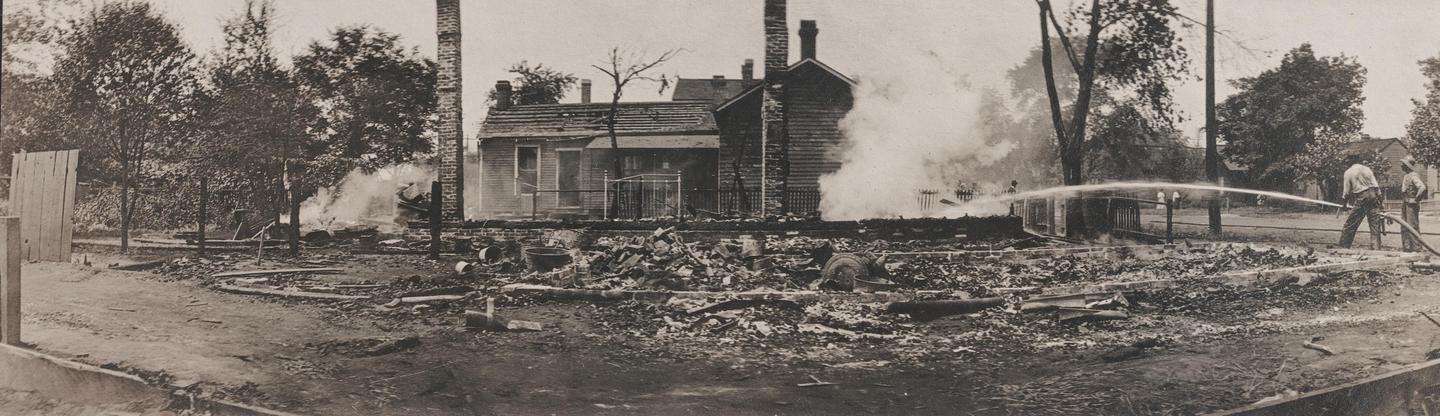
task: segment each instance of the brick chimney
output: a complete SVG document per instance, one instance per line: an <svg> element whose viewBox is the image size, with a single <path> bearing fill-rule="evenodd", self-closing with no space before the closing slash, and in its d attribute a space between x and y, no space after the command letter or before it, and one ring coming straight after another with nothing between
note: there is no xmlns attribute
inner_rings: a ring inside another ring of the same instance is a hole
<svg viewBox="0 0 1440 416"><path fill-rule="evenodd" d="M581 93L580 102L583 103L591 103L592 81L589 79L582 79L580 82Z"/></svg>
<svg viewBox="0 0 1440 416"><path fill-rule="evenodd" d="M507 110L510 106L512 102L512 87L510 82L506 80L500 80L496 82L494 89L496 92L496 101L493 107L496 110Z"/></svg>
<svg viewBox="0 0 1440 416"><path fill-rule="evenodd" d="M818 28L815 20L801 20L801 26L799 30L799 34L801 41L801 60L810 59L816 59L816 39L818 32Z"/></svg>
<svg viewBox="0 0 1440 416"><path fill-rule="evenodd" d="M436 0L437 12L437 78L438 152L440 157L438 175L443 194L441 218L445 221L462 221L464 217L464 139L462 113L461 21L460 0Z"/></svg>
<svg viewBox="0 0 1440 416"><path fill-rule="evenodd" d="M741 76L743 80L753 80L754 76L754 59L745 59L741 71Z"/></svg>
<svg viewBox="0 0 1440 416"><path fill-rule="evenodd" d="M789 53L789 36L786 15L786 0L764 0L764 27L766 43L764 62L764 84L761 109L762 132L761 161L761 216L785 214L785 194L789 170L788 155L788 139L786 125L786 115L785 78Z"/></svg>

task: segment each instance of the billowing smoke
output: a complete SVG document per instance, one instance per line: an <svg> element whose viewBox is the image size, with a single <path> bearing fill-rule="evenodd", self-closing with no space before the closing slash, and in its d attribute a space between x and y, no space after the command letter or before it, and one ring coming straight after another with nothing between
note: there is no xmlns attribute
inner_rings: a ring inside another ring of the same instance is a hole
<svg viewBox="0 0 1440 416"><path fill-rule="evenodd" d="M387 230L397 226L397 192L404 192L409 196L429 191L429 183L436 177L433 168L404 164L384 168L368 174L358 169L349 173L338 186L321 189L313 196L301 204L300 215L302 227L317 228L329 228L356 225L378 225Z"/></svg>
<svg viewBox="0 0 1440 416"><path fill-rule="evenodd" d="M959 183L982 183L982 192L993 192L1000 179L985 174L985 169L1005 157L1016 146L1012 140L992 141L980 114L987 101L982 91L972 87L961 73L931 53L917 53L910 58L891 63L891 67L904 69L864 73L854 91L854 106L840 124L846 138L845 145L840 149L841 169L820 179L821 210L826 220L848 220L902 216L911 217L930 214L919 202L922 190L937 191L931 201L943 197L953 198Z"/></svg>

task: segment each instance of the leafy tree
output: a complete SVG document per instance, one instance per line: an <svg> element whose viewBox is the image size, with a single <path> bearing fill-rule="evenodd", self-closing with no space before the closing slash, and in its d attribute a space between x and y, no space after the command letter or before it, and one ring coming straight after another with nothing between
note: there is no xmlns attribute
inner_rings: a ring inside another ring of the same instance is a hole
<svg viewBox="0 0 1440 416"><path fill-rule="evenodd" d="M1330 131L1323 131L1300 152L1285 158L1273 165L1274 170L1288 172L1299 181L1309 181L1318 185L1322 199L1337 202L1343 199L1342 190L1343 173L1353 164L1360 163L1369 167L1377 174L1377 180L1386 183L1385 173L1390 171L1389 161L1378 151L1361 153L1350 150L1349 144L1358 140L1358 136L1346 136Z"/></svg>
<svg viewBox="0 0 1440 416"><path fill-rule="evenodd" d="M157 166L154 159L172 157L177 143L187 132L194 115L194 98L199 87L195 56L180 38L177 29L147 3L122 1L107 3L93 8L74 24L74 29L62 40L66 54L57 62L54 79L62 99L69 137L84 137L93 144L87 148L100 156L81 161L98 161L97 169L110 178L120 178L121 249L128 250L128 235L134 210L132 186L144 181L148 172Z"/></svg>
<svg viewBox="0 0 1440 416"><path fill-rule="evenodd" d="M70 147L53 127L63 122L58 116L59 97L49 79L45 64L56 52L65 27L64 12L74 7L79 0L39 0L27 4L5 5L3 17L3 35L0 39L0 101L0 156L0 167L8 167L11 161L8 155L22 150L33 151L49 150Z"/></svg>
<svg viewBox="0 0 1440 416"><path fill-rule="evenodd" d="M1432 166L1440 166L1440 55L1420 61L1421 70L1428 80L1426 87L1427 92L1424 100L1414 100L1415 107L1412 111L1412 119L1407 125L1407 138L1410 149L1420 163Z"/></svg>
<svg viewBox="0 0 1440 416"><path fill-rule="evenodd" d="M266 208L277 219L281 212L292 211L292 218L298 214L294 208L306 194L296 181L285 181L297 177L304 165L300 161L311 160L323 147L306 131L317 111L276 58L271 42L275 8L270 1L248 0L241 12L225 21L222 28L226 44L214 54L209 70L212 90L207 98L206 115L207 130L195 146L194 173L207 176L215 189L239 190L234 194L248 196L246 205ZM291 251L298 251L298 221L291 221Z"/></svg>
<svg viewBox="0 0 1440 416"><path fill-rule="evenodd" d="M1242 78L1231 83L1240 91L1226 99L1217 107L1218 135L1229 144L1224 153L1227 159L1249 167L1250 181L1267 189L1291 190L1300 177L1314 174L1299 167L1315 163L1325 163L1319 160L1295 161L1310 150L1308 156L1335 155L1333 151L1318 151L1331 143L1310 146L1324 136L1328 141L1343 140L1336 138L1358 137L1364 118L1361 106L1364 100L1362 90L1365 83L1365 69L1352 57L1317 57L1309 44L1303 44L1286 54L1278 68L1271 69L1253 77ZM1340 160L1330 159L1328 163L1341 164Z"/></svg>
<svg viewBox="0 0 1440 416"><path fill-rule="evenodd" d="M327 41L312 43L306 52L296 57L294 61L296 79L302 90L313 97L320 114L308 128L324 142L324 157L308 161L305 174L311 184L335 183L356 167L370 172L389 165L413 161L431 152L437 102L436 85L437 75L435 62L418 56L418 51L401 46L399 36L366 26L354 26L335 29Z"/></svg>
<svg viewBox="0 0 1440 416"><path fill-rule="evenodd" d="M1166 0L1091 0L1088 6L1080 4L1067 11L1065 20L1069 25L1086 27L1086 35L1079 37L1072 37L1048 0L1037 0L1041 40L1041 58L1051 122L1061 166L1062 182L1067 185L1084 184L1087 134L1096 91L1128 92L1156 119L1169 123L1174 115L1168 83L1185 75L1188 57L1172 26L1180 19L1173 4ZM1068 105L1062 102L1059 86L1069 81L1056 74L1051 30L1056 32L1061 53L1074 74L1076 89L1073 101ZM1085 229L1084 208L1079 204L1067 204L1066 218L1069 229L1076 233ZM1075 45L1075 41L1083 41L1082 45Z"/></svg>
<svg viewBox="0 0 1440 416"><path fill-rule="evenodd" d="M1169 126L1159 125L1145 115L1139 104L1131 102L1122 102L1103 105L1112 109L1108 112L1093 114L1094 123L1090 146L1087 147L1086 174L1092 178L1126 180L1168 177L1177 173L1165 168L1178 164L1185 165L1188 156L1179 132ZM1110 97L1097 97L1110 101Z"/></svg>
<svg viewBox="0 0 1440 416"><path fill-rule="evenodd" d="M558 103L565 97L565 93L577 83L578 78L572 74L546 67L542 62L532 67L524 60L509 67L507 71L517 75L513 82L514 88L511 97L511 105L552 104ZM487 98L492 102L499 100L493 87Z"/></svg>

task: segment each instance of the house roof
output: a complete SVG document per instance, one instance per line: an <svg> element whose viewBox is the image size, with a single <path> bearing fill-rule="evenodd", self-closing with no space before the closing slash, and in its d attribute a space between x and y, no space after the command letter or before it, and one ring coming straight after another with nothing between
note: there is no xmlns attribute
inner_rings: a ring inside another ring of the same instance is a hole
<svg viewBox="0 0 1440 416"><path fill-rule="evenodd" d="M1244 171L1248 171L1249 167L1230 160L1224 156L1224 150L1228 145L1217 144L1216 148L1217 152L1220 156L1221 161L1225 170L1237 172ZM1202 158L1205 156L1206 148L1204 147L1186 147L1196 154L1196 156Z"/></svg>
<svg viewBox="0 0 1440 416"><path fill-rule="evenodd" d="M653 149L719 149L719 139L718 135L670 135L617 137L616 143L619 148L634 149L634 148ZM613 146L608 137L596 137L585 147L589 149L609 149Z"/></svg>
<svg viewBox="0 0 1440 416"><path fill-rule="evenodd" d="M794 71L803 66L809 65L814 66L853 87L857 82L831 67L813 58L807 58L788 67L785 72ZM763 87L763 83L757 83L739 94L732 97L717 106L715 111L720 111L749 95L759 90Z"/></svg>
<svg viewBox="0 0 1440 416"><path fill-rule="evenodd" d="M760 83L760 79L727 79L721 78L697 79L681 78L676 83L672 95L672 101L705 101L715 104L723 103Z"/></svg>
<svg viewBox="0 0 1440 416"><path fill-rule="evenodd" d="M528 105L514 106L505 110L492 109L482 124L478 137L482 139L539 137L556 138L596 137L607 133L606 120L610 110L610 103L567 103L562 104ZM648 135L685 133L698 134L716 134L718 129L708 101L666 101L662 102L620 102L615 128L618 135Z"/></svg>
<svg viewBox="0 0 1440 416"><path fill-rule="evenodd" d="M1346 144L1346 151L1350 153L1365 153L1382 151L1393 144L1399 144L1404 147L1403 142L1397 138L1389 138L1387 139L1371 139L1352 142Z"/></svg>

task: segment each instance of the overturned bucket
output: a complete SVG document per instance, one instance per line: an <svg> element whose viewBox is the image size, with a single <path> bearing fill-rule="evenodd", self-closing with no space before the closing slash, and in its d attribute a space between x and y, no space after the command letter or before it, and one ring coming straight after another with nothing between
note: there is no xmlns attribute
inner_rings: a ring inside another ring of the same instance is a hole
<svg viewBox="0 0 1440 416"><path fill-rule="evenodd" d="M568 250L562 248L550 247L529 247L522 250L527 265L530 270L540 272L549 272L569 264L571 260Z"/></svg>

